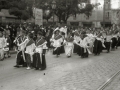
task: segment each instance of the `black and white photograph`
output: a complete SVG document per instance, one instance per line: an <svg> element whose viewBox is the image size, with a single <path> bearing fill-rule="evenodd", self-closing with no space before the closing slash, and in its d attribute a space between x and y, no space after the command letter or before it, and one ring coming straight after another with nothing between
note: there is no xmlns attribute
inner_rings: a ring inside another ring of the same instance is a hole
<svg viewBox="0 0 120 90"><path fill-rule="evenodd" d="M0 90L120 90L120 0L0 0Z"/></svg>

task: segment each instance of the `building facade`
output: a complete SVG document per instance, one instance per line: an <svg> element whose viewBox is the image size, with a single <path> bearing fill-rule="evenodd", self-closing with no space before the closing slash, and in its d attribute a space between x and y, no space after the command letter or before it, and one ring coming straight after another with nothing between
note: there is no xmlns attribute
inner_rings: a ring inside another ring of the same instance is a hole
<svg viewBox="0 0 120 90"><path fill-rule="evenodd" d="M102 25L108 26L111 25L111 1L109 0L90 0L90 3L94 5L95 5L94 10L93 8L92 14L89 18L85 17L87 16L83 14L80 14L75 17L71 16L68 20L69 25L70 24L75 23L73 22L79 23L80 26L82 22L83 25L91 26L100 27Z"/></svg>

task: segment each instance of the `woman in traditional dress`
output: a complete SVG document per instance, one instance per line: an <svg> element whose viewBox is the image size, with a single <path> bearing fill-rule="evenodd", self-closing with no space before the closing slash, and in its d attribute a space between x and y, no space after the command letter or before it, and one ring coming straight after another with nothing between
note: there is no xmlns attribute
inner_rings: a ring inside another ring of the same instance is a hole
<svg viewBox="0 0 120 90"><path fill-rule="evenodd" d="M88 48L89 46L89 42L85 31L84 30L81 34L81 39L80 43L81 49L81 58L87 58L89 56L89 52Z"/></svg>
<svg viewBox="0 0 120 90"><path fill-rule="evenodd" d="M102 34L100 33L99 33L94 42L94 44L93 51L94 55L99 55L102 51L103 48L102 43L102 37L101 39Z"/></svg>
<svg viewBox="0 0 120 90"><path fill-rule="evenodd" d="M37 35L36 46L35 50L35 54L33 56L33 67L37 70L41 69L42 70L46 69L46 64L45 51L47 49L44 49L48 47L46 45L47 43L44 37L43 38L43 34L40 32L38 32Z"/></svg>
<svg viewBox="0 0 120 90"><path fill-rule="evenodd" d="M62 36L60 35L60 31L57 29L54 33L54 34L51 39L52 44L53 48L53 55L56 55L57 57L62 53L61 48L63 40Z"/></svg>
<svg viewBox="0 0 120 90"><path fill-rule="evenodd" d="M69 32L67 37L66 37L64 41L65 47L65 52L67 57L71 57L71 56L73 53L74 43L73 45L74 38L72 37L72 33Z"/></svg>
<svg viewBox="0 0 120 90"><path fill-rule="evenodd" d="M18 53L17 51L16 61L16 65L14 67L20 68L19 67L19 65L23 65L24 67L28 66L26 64L25 55L24 50L25 52L25 47L27 42L26 31L25 30L21 30L20 32L20 36L18 36L14 42L18 43L17 44L17 49Z"/></svg>
<svg viewBox="0 0 120 90"><path fill-rule="evenodd" d="M28 70L32 68L33 58L34 51L35 47L35 43L33 39L33 35L34 34L30 33L28 35L28 40L26 45L25 54L26 58L25 56L27 64L27 68L25 69L29 69Z"/></svg>
<svg viewBox="0 0 120 90"><path fill-rule="evenodd" d="M111 33L112 35L112 33L110 31L106 33L106 36L104 44L105 44L105 48L107 51L108 54L110 52L110 48L112 40L111 41L112 37Z"/></svg>
<svg viewBox="0 0 120 90"><path fill-rule="evenodd" d="M112 50L115 50L115 48L117 44L117 38L118 40L117 34L118 32L117 31L113 31L112 39L112 43L111 46Z"/></svg>
<svg viewBox="0 0 120 90"><path fill-rule="evenodd" d="M80 57L81 53L80 54L81 47L79 45L81 40L80 36L80 32L77 30L75 30L74 35L74 53L77 53Z"/></svg>

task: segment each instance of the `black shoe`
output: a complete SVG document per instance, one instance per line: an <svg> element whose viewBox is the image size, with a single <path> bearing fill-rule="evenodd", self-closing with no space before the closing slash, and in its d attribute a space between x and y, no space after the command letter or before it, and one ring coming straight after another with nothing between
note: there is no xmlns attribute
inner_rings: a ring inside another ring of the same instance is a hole
<svg viewBox="0 0 120 90"><path fill-rule="evenodd" d="M88 58L88 56L85 56L85 58Z"/></svg>
<svg viewBox="0 0 120 90"><path fill-rule="evenodd" d="M1 61L5 60L4 59L4 58L0 60Z"/></svg>
<svg viewBox="0 0 120 90"><path fill-rule="evenodd" d="M19 66L17 65L13 66L19 68Z"/></svg>
<svg viewBox="0 0 120 90"><path fill-rule="evenodd" d="M8 56L9 59L11 56Z"/></svg>
<svg viewBox="0 0 120 90"><path fill-rule="evenodd" d="M97 53L95 53L94 56L97 56Z"/></svg>
<svg viewBox="0 0 120 90"><path fill-rule="evenodd" d="M69 58L72 56L67 56Z"/></svg>
<svg viewBox="0 0 120 90"><path fill-rule="evenodd" d="M45 70L45 68L41 68L41 70Z"/></svg>
<svg viewBox="0 0 120 90"><path fill-rule="evenodd" d="M39 70L39 68L35 68L35 70Z"/></svg>
<svg viewBox="0 0 120 90"><path fill-rule="evenodd" d="M60 55L56 55L57 59L59 56Z"/></svg>
<svg viewBox="0 0 120 90"><path fill-rule="evenodd" d="M110 51L107 51L108 54Z"/></svg>
<svg viewBox="0 0 120 90"><path fill-rule="evenodd" d="M84 56L81 56L81 58L84 58Z"/></svg>

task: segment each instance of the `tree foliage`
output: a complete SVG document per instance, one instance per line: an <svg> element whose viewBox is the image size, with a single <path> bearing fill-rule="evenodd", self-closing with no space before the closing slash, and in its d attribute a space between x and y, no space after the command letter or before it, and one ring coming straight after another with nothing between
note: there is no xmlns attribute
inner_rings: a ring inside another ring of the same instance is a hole
<svg viewBox="0 0 120 90"><path fill-rule="evenodd" d="M76 16L76 14L80 14L83 13L87 16L89 17L91 15L92 9L93 9L91 4L86 4L86 6L82 8L80 8L79 9L78 4L84 3L82 2L87 3L87 1L83 0L84 1L72 0L56 0L56 7L57 5L55 12L55 14L59 17L59 21L62 22L60 20L64 20L62 21L67 22L67 19L72 15Z"/></svg>
<svg viewBox="0 0 120 90"><path fill-rule="evenodd" d="M93 13L91 13L93 9L93 7L88 1L90 0L54 0L55 1L56 3L56 7L54 10L52 7L52 2L53 0L5 0L0 0L0 3L3 3L1 4L0 5L0 9L4 8L8 8L10 13L11 14L17 16L17 17L25 20L33 16L33 12L32 10L33 6L37 7L38 8L43 9L43 18L47 20L51 18L54 13L58 18L60 23L62 21L66 23L69 17L73 15L76 16L76 14L79 14L84 13L89 19L89 16ZM78 4L83 4L81 3L86 3L86 5L84 8L80 8L79 9ZM49 10L50 11L49 14L46 14L46 10Z"/></svg>
<svg viewBox="0 0 120 90"><path fill-rule="evenodd" d="M0 9L9 9L9 13L12 15L14 15L18 17L20 19L26 20L32 17L32 8L33 2L32 1L34 0L0 0ZM32 2L29 2L30 1Z"/></svg>
<svg viewBox="0 0 120 90"><path fill-rule="evenodd" d="M50 9L52 13L53 12L58 18L60 23L62 21L66 23L68 18L73 15L76 16L76 14L79 14L84 13L88 18L90 16L92 11L93 7L91 4L90 5L88 1L90 0L54 0L55 1L56 3L56 7L53 11L52 6L52 2L53 0L41 0L36 0L36 7L41 8L42 8L44 12L45 8L46 10L45 3L49 4L47 5ZM79 9L78 4L82 4L80 3L86 3L86 5L84 8L80 8Z"/></svg>

